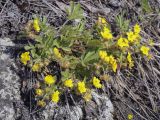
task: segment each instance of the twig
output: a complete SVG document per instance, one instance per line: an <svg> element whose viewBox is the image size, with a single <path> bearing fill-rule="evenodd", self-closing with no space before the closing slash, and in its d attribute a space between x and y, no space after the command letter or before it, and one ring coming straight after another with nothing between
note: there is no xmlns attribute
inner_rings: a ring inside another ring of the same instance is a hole
<svg viewBox="0 0 160 120"><path fill-rule="evenodd" d="M49 6L54 12L59 15L60 14L60 12L59 13L60 9L59 10L57 10L58 8L55 5L53 9L52 4L49 3L47 0L42 0L42 2ZM56 7L57 9L55 9ZM62 12L61 13L62 13Z"/></svg>
<svg viewBox="0 0 160 120"><path fill-rule="evenodd" d="M0 13L0 17L1 15L2 14L4 9L8 3L10 1L8 0L7 0L2 9Z"/></svg>

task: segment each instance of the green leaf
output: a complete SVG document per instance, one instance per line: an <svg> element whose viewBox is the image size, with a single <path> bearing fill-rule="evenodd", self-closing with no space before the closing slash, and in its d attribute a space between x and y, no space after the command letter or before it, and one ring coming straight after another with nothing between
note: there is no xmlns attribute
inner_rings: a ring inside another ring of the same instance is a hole
<svg viewBox="0 0 160 120"><path fill-rule="evenodd" d="M116 17L116 23L120 30L120 33L123 33L128 31L129 30L129 26L130 20L125 19L124 16L124 12L121 13L121 14Z"/></svg>
<svg viewBox="0 0 160 120"><path fill-rule="evenodd" d="M68 16L68 20L81 19L85 16L83 16L83 11L80 4L75 5L75 4L72 0L70 4L71 7L68 9L66 9L66 12Z"/></svg>
<svg viewBox="0 0 160 120"><path fill-rule="evenodd" d="M61 72L62 74L62 81L66 81L64 80L71 78L72 75L68 69L66 70Z"/></svg>
<svg viewBox="0 0 160 120"><path fill-rule="evenodd" d="M50 42L49 48L51 48L55 47L55 46L59 48L60 47L59 43L57 39L51 39Z"/></svg>
<svg viewBox="0 0 160 120"><path fill-rule="evenodd" d="M69 52L71 51L71 48L67 47L61 47L62 50Z"/></svg>
<svg viewBox="0 0 160 120"><path fill-rule="evenodd" d="M144 12L148 13L152 12L152 9L150 5L148 0L141 0L141 4L142 8L144 11Z"/></svg>
<svg viewBox="0 0 160 120"><path fill-rule="evenodd" d="M32 49L32 46L28 46L28 45L24 47L25 50L29 50Z"/></svg>
<svg viewBox="0 0 160 120"><path fill-rule="evenodd" d="M77 28L79 31L84 31L85 30L85 26L86 22L85 20L81 20L78 25Z"/></svg>
<svg viewBox="0 0 160 120"><path fill-rule="evenodd" d="M101 41L99 40L90 40L89 42L88 40L87 46L90 47L101 47L102 45Z"/></svg>
<svg viewBox="0 0 160 120"><path fill-rule="evenodd" d="M42 43L42 36L37 36L35 39L35 41L40 42L38 43Z"/></svg>
<svg viewBox="0 0 160 120"><path fill-rule="evenodd" d="M34 49L32 49L31 52L32 57L35 58L35 54L36 54Z"/></svg>
<svg viewBox="0 0 160 120"><path fill-rule="evenodd" d="M83 59L82 57L82 64L84 64L84 65L94 60L97 60L98 58L98 54L94 51L90 52L88 52L84 57Z"/></svg>
<svg viewBox="0 0 160 120"><path fill-rule="evenodd" d="M78 64L75 69L75 74L76 78L82 80L86 77L89 78L92 72L92 69L90 70L85 66Z"/></svg>

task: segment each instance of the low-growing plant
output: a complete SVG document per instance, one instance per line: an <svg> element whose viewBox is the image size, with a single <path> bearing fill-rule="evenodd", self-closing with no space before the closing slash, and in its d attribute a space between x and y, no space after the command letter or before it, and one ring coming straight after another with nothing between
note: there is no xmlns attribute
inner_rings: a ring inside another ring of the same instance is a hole
<svg viewBox="0 0 160 120"><path fill-rule="evenodd" d="M151 13L153 11L149 3L149 0L141 0L141 6L144 12L149 13Z"/></svg>
<svg viewBox="0 0 160 120"><path fill-rule="evenodd" d="M83 15L83 11L80 6L80 4L74 5L76 4L72 3L71 8L67 9L67 22L58 29L56 29L52 26L46 23L46 18L41 19L37 17L27 23L25 30L26 35L34 40L35 44L28 43L25 47L26 52L22 53L20 56L20 61L27 67L31 68L33 72L39 74L43 77L43 81L38 79L36 84L38 84L37 88L35 88L35 92L37 100L37 105L42 106L46 105L47 101L51 101L58 104L61 95L67 91L72 94L76 94L82 96L86 102L92 100L91 91L94 89L101 89L104 87L103 83L110 78L110 76L113 72L115 76L117 72L124 69L132 69L134 66L134 61L133 56L137 55L141 55L145 58L151 58L150 51L150 47L148 43L141 43L142 36L140 35L141 31L141 28L139 24L135 24L132 29L131 27L128 32L126 27L123 29L124 31L115 36L111 30L111 26L103 17L99 17L95 25L91 28L87 28L85 27L87 19ZM60 67L61 76L59 79L53 71L52 64L58 64ZM122 18L118 17L117 20L121 21L120 27L122 27L124 23L123 24ZM76 18L81 21L76 24L72 24ZM128 20L127 23L129 25Z"/></svg>
<svg viewBox="0 0 160 120"><path fill-rule="evenodd" d="M124 18L124 12L122 12L122 13L116 16L116 21L117 27L118 27L120 32L123 33L127 32L129 28L129 26L130 20Z"/></svg>

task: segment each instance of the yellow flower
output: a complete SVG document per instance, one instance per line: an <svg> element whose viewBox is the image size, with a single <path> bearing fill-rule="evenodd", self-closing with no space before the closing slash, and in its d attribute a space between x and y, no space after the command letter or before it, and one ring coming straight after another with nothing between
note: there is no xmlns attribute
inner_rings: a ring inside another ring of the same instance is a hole
<svg viewBox="0 0 160 120"><path fill-rule="evenodd" d="M140 26L137 24L134 26L134 32L135 34L139 34L141 30Z"/></svg>
<svg viewBox="0 0 160 120"><path fill-rule="evenodd" d="M26 52L22 53L20 57L20 60L25 66L27 63L30 59L30 57L29 52Z"/></svg>
<svg viewBox="0 0 160 120"><path fill-rule="evenodd" d="M44 80L46 84L50 85L55 83L55 77L51 76L53 75L48 75L46 76L45 76Z"/></svg>
<svg viewBox="0 0 160 120"><path fill-rule="evenodd" d="M109 63L112 64L113 64L115 60L113 56L111 54L109 57Z"/></svg>
<svg viewBox="0 0 160 120"><path fill-rule="evenodd" d="M105 62L108 63L109 63L110 57L108 56L107 55L104 59Z"/></svg>
<svg viewBox="0 0 160 120"><path fill-rule="evenodd" d="M141 51L144 55L149 56L149 50L151 49L145 46L141 46L140 51L141 49Z"/></svg>
<svg viewBox="0 0 160 120"><path fill-rule="evenodd" d="M78 82L78 90L81 94L86 92L87 88L86 90L85 83L83 81L82 82Z"/></svg>
<svg viewBox="0 0 160 120"><path fill-rule="evenodd" d="M128 32L127 31L127 36L128 40L132 43L137 39L138 35L133 33L132 31Z"/></svg>
<svg viewBox="0 0 160 120"><path fill-rule="evenodd" d="M113 38L113 35L112 35L110 30L106 27L104 27L102 32L101 30L101 34L102 36L105 40L108 40Z"/></svg>
<svg viewBox="0 0 160 120"><path fill-rule="evenodd" d="M32 66L32 71L39 71L40 67L40 64L36 63Z"/></svg>
<svg viewBox="0 0 160 120"><path fill-rule="evenodd" d="M107 54L106 51L101 51L103 50L99 51L99 55L100 59L106 62L107 63L108 63L110 58Z"/></svg>
<svg viewBox="0 0 160 120"><path fill-rule="evenodd" d="M99 55L100 59L107 63L111 64L112 66L113 71L116 72L117 68L117 63L115 58L114 60L114 58L111 54L109 57L105 51L99 51Z"/></svg>
<svg viewBox="0 0 160 120"><path fill-rule="evenodd" d="M41 89L36 89L36 95L41 96L43 95L43 90Z"/></svg>
<svg viewBox="0 0 160 120"><path fill-rule="evenodd" d="M132 58L130 52L128 52L127 59L129 63L129 68L132 68L134 65L134 61L133 63Z"/></svg>
<svg viewBox="0 0 160 120"><path fill-rule="evenodd" d="M127 38L129 42L134 43L132 42L136 43L140 41L137 41L141 39L141 36L138 34L131 31L126 33L127 34Z"/></svg>
<svg viewBox="0 0 160 120"><path fill-rule="evenodd" d="M66 87L72 88L73 87L73 83L72 79L69 79L65 81L64 84Z"/></svg>
<svg viewBox="0 0 160 120"><path fill-rule="evenodd" d="M87 102L88 102L92 99L91 90L89 89L88 88L86 92L83 96L84 100Z"/></svg>
<svg viewBox="0 0 160 120"><path fill-rule="evenodd" d="M120 48L129 47L128 40L125 38L119 37L121 38L119 38L117 43Z"/></svg>
<svg viewBox="0 0 160 120"><path fill-rule="evenodd" d="M102 88L102 84L101 84L99 79L95 77L94 76L92 81L94 86L94 87L98 88Z"/></svg>
<svg viewBox="0 0 160 120"><path fill-rule="evenodd" d="M35 18L33 21L33 27L36 32L39 32L40 30L39 22L38 18Z"/></svg>
<svg viewBox="0 0 160 120"><path fill-rule="evenodd" d="M132 58L130 52L128 52L127 59L129 63L132 62Z"/></svg>
<svg viewBox="0 0 160 120"><path fill-rule="evenodd" d="M115 58L111 55L109 57L109 63L111 64L112 68L112 69L115 73L117 69L117 63Z"/></svg>
<svg viewBox="0 0 160 120"><path fill-rule="evenodd" d="M62 58L62 56L58 49L55 47L53 50L53 52L55 56L55 57L60 58Z"/></svg>
<svg viewBox="0 0 160 120"><path fill-rule="evenodd" d="M132 114L128 114L128 120L132 120L133 119L133 115Z"/></svg>
<svg viewBox="0 0 160 120"><path fill-rule="evenodd" d="M106 51L104 51L100 50L99 52L99 56L103 61L107 55Z"/></svg>
<svg viewBox="0 0 160 120"><path fill-rule="evenodd" d="M113 71L116 72L117 68L117 63L115 59L114 62L111 64L112 66Z"/></svg>
<svg viewBox="0 0 160 120"><path fill-rule="evenodd" d="M59 99L60 92L58 90L56 91L52 94L52 99L51 97L52 102L57 103L58 102L60 98Z"/></svg>
<svg viewBox="0 0 160 120"><path fill-rule="evenodd" d="M107 23L105 18L99 17L98 18L98 24L106 24Z"/></svg>
<svg viewBox="0 0 160 120"><path fill-rule="evenodd" d="M38 106L44 107L46 104L47 103L42 100L39 100L37 103Z"/></svg>

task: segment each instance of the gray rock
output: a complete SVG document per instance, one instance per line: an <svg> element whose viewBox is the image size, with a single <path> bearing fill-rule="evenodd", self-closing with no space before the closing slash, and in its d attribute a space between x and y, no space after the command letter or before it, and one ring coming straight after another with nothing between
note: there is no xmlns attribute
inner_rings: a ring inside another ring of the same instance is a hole
<svg viewBox="0 0 160 120"><path fill-rule="evenodd" d="M83 114L82 110L80 106L67 106L69 105L61 106L57 106L57 105L52 103L51 101L49 104L49 105L46 106L45 110L43 110L42 114L42 118L44 118L44 120L53 120L51 119L60 120L64 120L62 119L69 120L77 120L82 119L83 115Z"/></svg>
<svg viewBox="0 0 160 120"><path fill-rule="evenodd" d="M113 115L114 109L113 105L109 99L105 94L100 95L95 92L92 92L92 96L94 100L95 101L97 106L98 106L99 112L99 114L97 118L99 120L113 120Z"/></svg>
<svg viewBox="0 0 160 120"><path fill-rule="evenodd" d="M28 120L32 119L30 118L28 109L25 108L23 101L21 101L19 88L20 88L19 78L14 71L10 70L11 66L13 66L16 68L14 61L15 60L11 58L9 54L5 52L8 47L14 47L14 45L10 39L6 38L4 39L0 39L0 69L0 98L0 120L14 120L19 117L19 118L23 118L24 120ZM90 112L91 113L88 119L103 120L113 120L113 116L112 114L114 110L111 102L108 97L104 94L100 95L95 92L92 92L93 102L92 100L90 106L87 106L87 111L85 111L89 113L84 113L82 110L85 106L81 105L73 106L69 106L68 104L63 106L54 104L51 101L41 113L40 115L41 117L37 119L36 116L32 117L36 120L53 120L51 119L60 120L58 119L63 120L63 119L70 120L78 120L83 119L84 115L84 114L89 115ZM16 106L18 106L16 109L13 105L14 102L16 102ZM94 115L91 114L94 113Z"/></svg>
<svg viewBox="0 0 160 120"><path fill-rule="evenodd" d="M83 115L82 108L79 106L71 106L73 107L63 106L65 107L60 107L60 110L59 108L54 117L54 119L62 119L73 120L77 120L82 119Z"/></svg>
<svg viewBox="0 0 160 120"><path fill-rule="evenodd" d="M55 112L55 105L51 102L46 106L45 110L42 111L42 116L44 119L45 120L52 120L53 115Z"/></svg>
<svg viewBox="0 0 160 120"><path fill-rule="evenodd" d="M112 6L117 7L118 7L122 4L121 3L119 0L109 0L109 2Z"/></svg>
<svg viewBox="0 0 160 120"><path fill-rule="evenodd" d="M102 95L95 93L97 92L92 92L92 96L95 103L92 101L89 102L89 106L88 103L86 106L81 105L73 106L66 105L62 106L58 106L52 103L50 103L42 113L43 118L46 120L53 120L51 119L60 120L78 120L83 119L84 115L86 116L86 119L103 120L113 120L113 114L112 114L114 111L113 105L109 99L105 94L100 94ZM85 107L86 113L85 113L81 110Z"/></svg>
<svg viewBox="0 0 160 120"><path fill-rule="evenodd" d="M19 78L16 74L16 73L11 70L11 66L15 66L14 61L11 57L10 59L10 55L6 53L5 52L7 48L7 46L14 46L10 39L6 38L2 39L0 37L0 119L5 120L14 120L15 118L15 113L16 113L14 108L13 103L14 102L18 100L20 100L20 92L19 90L20 86L19 81L18 83Z"/></svg>

